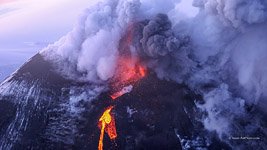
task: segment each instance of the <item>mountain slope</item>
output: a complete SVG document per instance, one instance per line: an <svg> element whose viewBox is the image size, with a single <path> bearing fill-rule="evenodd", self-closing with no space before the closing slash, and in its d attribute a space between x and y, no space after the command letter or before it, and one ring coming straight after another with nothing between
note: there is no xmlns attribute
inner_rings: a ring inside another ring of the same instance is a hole
<svg viewBox="0 0 267 150"><path fill-rule="evenodd" d="M116 125L118 134L118 138L114 141L110 141L106 136L104 139L104 149L177 149L207 147L214 148L218 147L227 149L228 147L217 140L211 135L207 136L201 124L195 119L197 115L197 109L195 109L194 100L200 98L184 86L170 81L159 80L154 73L150 73L144 79L140 80L131 93L126 94L114 101L109 96L110 92L103 86L98 86L88 83L83 83L65 79L54 71L50 63L44 60L41 55L37 54L9 78L2 83L0 87L0 102L1 106L0 111L0 149L97 149L98 141L100 132L97 126L98 119L105 108L111 104L115 106L114 113L116 120Z"/></svg>

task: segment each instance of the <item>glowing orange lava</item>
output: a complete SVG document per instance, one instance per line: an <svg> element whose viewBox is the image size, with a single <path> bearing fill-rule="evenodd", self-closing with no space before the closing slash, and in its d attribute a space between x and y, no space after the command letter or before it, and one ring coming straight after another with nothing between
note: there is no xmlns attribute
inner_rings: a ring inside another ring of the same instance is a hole
<svg viewBox="0 0 267 150"><path fill-rule="evenodd" d="M118 66L116 70L115 75L110 83L111 85L112 94L109 96L114 100L123 95L127 93L131 92L132 88L133 88L133 84L140 80L142 78L146 76L147 72L146 68L140 64L139 64L137 60L133 59L129 59L124 57L120 57L118 62ZM104 132L106 132L111 140L116 139L117 135L114 116L110 114L111 110L115 107L111 106L106 109L101 117L100 117L98 125L101 130L101 132L99 140L98 150L102 150L103 148L103 144Z"/></svg>
<svg viewBox="0 0 267 150"><path fill-rule="evenodd" d="M118 65L115 75L111 84L112 88L118 91L122 90L123 87L133 84L138 81L145 76L147 72L145 67L138 63L136 60L128 58L120 58L118 62Z"/></svg>
<svg viewBox="0 0 267 150"><path fill-rule="evenodd" d="M113 108L113 106L111 106L106 109L102 115L99 120L99 128L101 128L101 132L99 140L98 149L99 150L103 150L103 145L104 131L106 132L111 140L115 139L117 136L116 128L115 124L115 120L113 116L110 113Z"/></svg>
<svg viewBox="0 0 267 150"><path fill-rule="evenodd" d="M128 85L130 86L123 87L123 89L119 91L114 93L111 95L109 96L114 100L123 95L132 91L133 87L132 85Z"/></svg>
<svg viewBox="0 0 267 150"><path fill-rule="evenodd" d="M123 95L124 93L123 94L120 90L119 92L117 92L111 95L110 97L114 100Z"/></svg>

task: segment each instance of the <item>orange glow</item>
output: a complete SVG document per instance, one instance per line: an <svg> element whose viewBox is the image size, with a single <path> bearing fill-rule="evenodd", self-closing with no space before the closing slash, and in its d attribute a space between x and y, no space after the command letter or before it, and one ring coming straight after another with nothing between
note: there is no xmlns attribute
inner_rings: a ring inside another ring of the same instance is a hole
<svg viewBox="0 0 267 150"><path fill-rule="evenodd" d="M105 125L107 125L103 122L102 121L101 132L99 140L98 149L99 150L103 150L103 141L104 133Z"/></svg>
<svg viewBox="0 0 267 150"><path fill-rule="evenodd" d="M123 53L119 56L117 63L117 66L114 77L110 80L111 93L110 97L114 100L123 95L132 91L134 84L146 76L147 72L147 71L146 67L141 64L139 60L132 55L131 46L133 39L133 33L134 35L133 27L134 26L130 25L127 30L126 34L122 39L121 46L120 44L120 49ZM116 128L114 115L110 114L113 108L113 106L111 106L106 109L102 115L99 120L98 125L101 130L101 132L99 140L98 150L103 150L103 146L104 132L106 132L111 140L113 140L117 137L117 133ZM133 56L134 57L129 57L129 56Z"/></svg>
<svg viewBox="0 0 267 150"><path fill-rule="evenodd" d="M123 95L124 93L123 94L120 90L119 92L117 92L111 95L110 97L114 100Z"/></svg>
<svg viewBox="0 0 267 150"><path fill-rule="evenodd" d="M110 97L114 100L123 95L132 91L133 86L131 85L124 87L123 89L117 92L113 93Z"/></svg>
<svg viewBox="0 0 267 150"><path fill-rule="evenodd" d="M122 58L120 58L118 62L118 66L113 79L112 84L111 84L113 89L117 90L117 91L122 89L124 87L133 84L138 81L145 76L147 72L145 67L140 64L138 64L138 62L132 59ZM116 95L118 95L117 93Z"/></svg>
<svg viewBox="0 0 267 150"><path fill-rule="evenodd" d="M140 66L139 65L139 70L141 77L145 77L146 73L146 69L144 67Z"/></svg>
<svg viewBox="0 0 267 150"><path fill-rule="evenodd" d="M114 140L117 136L116 128L115 124L115 120L113 116L112 117L111 122L106 126L106 130L105 131L108 135L111 140Z"/></svg>
<svg viewBox="0 0 267 150"><path fill-rule="evenodd" d="M102 115L99 120L99 128L101 128L100 138L99 139L98 150L103 150L103 145L104 131L106 132L111 140L115 139L117 136L116 128L115 124L115 120L113 116L110 113L113 108L113 106L111 106L106 109Z"/></svg>
<svg viewBox="0 0 267 150"><path fill-rule="evenodd" d="M133 84L138 81L145 76L147 72L145 67L139 64L134 60L132 59L120 58L118 63L118 67L115 75L111 82L111 86L114 91L112 92L114 92L110 97L114 100L123 95L130 92L133 88L132 84ZM111 106L106 109L100 118L99 121L98 125L101 130L98 147L98 150L103 150L103 146L104 132L106 132L111 140L113 140L117 137L117 133L116 129L115 120L114 116L110 114L110 113L113 108L113 106Z"/></svg>

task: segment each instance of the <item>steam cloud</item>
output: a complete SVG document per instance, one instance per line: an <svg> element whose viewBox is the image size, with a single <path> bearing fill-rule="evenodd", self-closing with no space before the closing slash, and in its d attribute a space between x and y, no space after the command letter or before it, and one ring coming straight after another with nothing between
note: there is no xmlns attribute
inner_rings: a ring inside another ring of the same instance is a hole
<svg viewBox="0 0 267 150"><path fill-rule="evenodd" d="M244 148L243 146L254 146L267 147L266 142L252 141L242 144L227 140L231 136L259 136L258 133L264 134L262 141L266 140L266 119L266 113L267 70L264 66L267 62L267 2L260 0L194 0L193 5L199 8L199 13L193 18L179 19L172 16L170 20L168 15L177 12L175 5L179 5L179 1L171 0L161 0L157 1L147 0L104 0L96 5L84 11L75 27L71 32L54 44L44 49L41 54L54 63L59 72L66 77L76 80L95 82L104 82L113 76L119 51L120 40L130 25L134 24L135 38L132 44L134 52L147 62L147 66L154 70L160 78L187 84L194 91L203 96L204 104L196 104L204 112L203 123L206 129L217 133L221 139L238 148Z"/></svg>

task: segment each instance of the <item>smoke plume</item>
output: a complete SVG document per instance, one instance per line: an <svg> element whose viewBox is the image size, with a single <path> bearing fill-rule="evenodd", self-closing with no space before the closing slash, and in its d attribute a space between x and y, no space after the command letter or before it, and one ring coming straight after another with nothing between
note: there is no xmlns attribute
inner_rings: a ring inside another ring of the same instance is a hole
<svg viewBox="0 0 267 150"><path fill-rule="evenodd" d="M104 82L113 77L116 67L117 60L121 50L120 46L122 37L128 34L128 29L133 38L129 44L131 53L140 58L151 69L156 72L159 78L185 84L192 90L202 96L204 103L195 103L203 113L203 125L209 131L215 131L221 139L234 147L243 148L247 146L254 146L267 147L266 142L250 141L245 144L227 140L232 136L258 136L261 132L262 141L266 140L266 120L262 119L266 116L267 70L265 66L267 54L267 15L267 2L260 0L195 0L192 5L200 9L196 17L179 19L168 15L180 11L174 6L179 5L179 1L171 0L161 0L157 1L147 0L103 0L96 5L84 11L73 30L57 42L44 49L41 53L47 59L53 62L57 71L66 77L75 80L94 82Z"/></svg>

